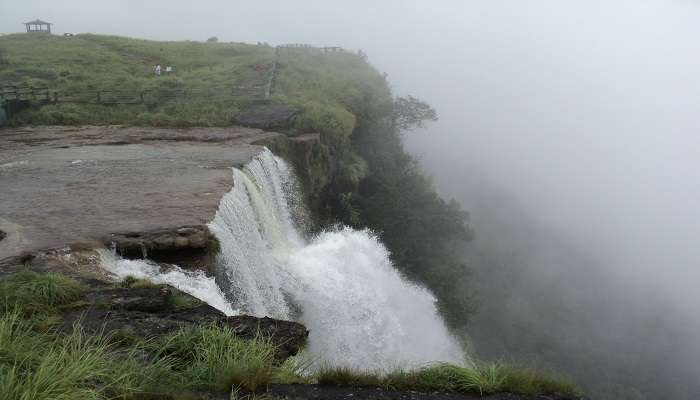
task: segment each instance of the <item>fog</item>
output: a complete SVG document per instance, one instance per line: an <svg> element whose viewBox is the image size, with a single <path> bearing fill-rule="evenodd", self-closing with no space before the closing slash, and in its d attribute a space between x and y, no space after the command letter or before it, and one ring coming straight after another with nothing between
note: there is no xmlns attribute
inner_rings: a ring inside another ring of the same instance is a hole
<svg viewBox="0 0 700 400"><path fill-rule="evenodd" d="M22 22L37 18L53 22L57 32L92 32L165 40L203 40L212 35L226 41L299 42L364 50L378 70L386 71L397 95L410 93L431 103L441 119L423 130L406 134L407 148L420 158L442 194L458 199L470 213L477 238L464 250L475 271L475 284L485 311L476 317L473 331L475 351L495 358L503 350L533 352L531 347L503 344L498 331L482 332L513 316L521 324L508 326L513 331L562 343L573 331L581 337L557 348L571 352L568 362L576 364L576 349L587 354L592 348L608 356L595 359L603 375L628 375L633 385L638 371L625 369L636 364L665 371L656 377L664 387L679 386L690 399L699 383L681 377L700 376L700 367L694 365L700 355L700 319L698 286L700 282L700 210L700 2L690 0L482 1L255 1L44 1L0 2L0 33L22 31ZM567 322L547 309L540 309L541 304L559 304L569 312ZM505 301L522 306L516 316L503 314ZM624 350L634 360L614 365L617 350ZM653 330L649 321L662 321L663 329Z"/></svg>

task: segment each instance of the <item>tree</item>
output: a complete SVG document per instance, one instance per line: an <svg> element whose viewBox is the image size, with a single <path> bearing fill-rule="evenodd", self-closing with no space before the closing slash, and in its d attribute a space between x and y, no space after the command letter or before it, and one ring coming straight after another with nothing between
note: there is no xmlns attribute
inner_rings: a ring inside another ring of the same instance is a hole
<svg viewBox="0 0 700 400"><path fill-rule="evenodd" d="M437 121L438 117L436 112L428 103L409 95L406 97L399 97L394 100L393 111L393 119L395 127L403 131L408 130L412 130L416 128L423 128L426 121Z"/></svg>
<svg viewBox="0 0 700 400"><path fill-rule="evenodd" d="M206 40L206 42L211 43L215 43L219 41L218 37L214 36L211 37Z"/></svg>

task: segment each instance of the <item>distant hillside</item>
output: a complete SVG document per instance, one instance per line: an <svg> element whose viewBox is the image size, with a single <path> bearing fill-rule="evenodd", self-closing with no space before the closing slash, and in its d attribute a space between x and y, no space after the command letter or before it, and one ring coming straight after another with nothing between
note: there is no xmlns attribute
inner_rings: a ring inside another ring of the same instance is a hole
<svg viewBox="0 0 700 400"><path fill-rule="evenodd" d="M197 42L160 42L112 36L85 34L68 37L52 35L15 34L0 37L0 85L46 87L60 98L90 98L87 102L61 102L21 112L9 122L14 125L31 124L112 124L174 126L230 126L232 114L265 96L265 87L269 84L277 50L272 46L235 43ZM355 123L348 107L362 101L364 88L386 88L382 77L359 56L346 52L322 53L310 47L280 51L278 73L270 100L275 103L292 104L302 111L297 128L305 130L324 130L348 135ZM121 96L138 96L138 92L146 92L146 96L134 104L94 104L95 92L122 90ZM154 66L159 63L163 68L163 75L154 75ZM187 95L163 100L176 91ZM174 73L168 74L164 71L166 66L173 66Z"/></svg>

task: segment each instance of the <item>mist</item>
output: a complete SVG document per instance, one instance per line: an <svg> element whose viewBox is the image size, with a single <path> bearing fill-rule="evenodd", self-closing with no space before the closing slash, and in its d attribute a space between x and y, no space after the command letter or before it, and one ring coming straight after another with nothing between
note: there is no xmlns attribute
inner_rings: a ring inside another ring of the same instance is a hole
<svg viewBox="0 0 700 400"><path fill-rule="evenodd" d="M700 41L700 3L691 0L545 1L365 1L202 1L194 3L167 1L27 1L0 4L0 33L22 31L21 23L38 17L54 23L56 32L89 32L165 40L204 40L211 35L225 41L284 43L297 42L362 49L379 71L386 71L397 95L411 94L427 101L438 111L440 121L405 136L407 148L420 159L442 195L457 199L470 214L476 237L463 251L474 271L474 287L481 306L470 331L474 352L488 358L533 359L581 381L599 395L614 398L615 388L595 381L605 378L630 387L644 383L639 392L675 390L683 398L697 398L700 354L700 322L698 285L700 281L700 210ZM587 357L597 370L584 369L577 360Z"/></svg>

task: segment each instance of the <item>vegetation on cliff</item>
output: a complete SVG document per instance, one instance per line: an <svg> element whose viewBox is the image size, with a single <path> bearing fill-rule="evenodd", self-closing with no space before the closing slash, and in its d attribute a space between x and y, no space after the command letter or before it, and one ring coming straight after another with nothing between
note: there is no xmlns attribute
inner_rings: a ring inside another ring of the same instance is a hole
<svg viewBox="0 0 700 400"><path fill-rule="evenodd" d="M413 281L426 285L436 296L441 310L452 328L464 328L473 307L468 286L469 272L458 251L459 244L471 238L471 232L467 224L468 216L455 201L446 201L438 196L430 180L421 170L417 161L403 149L402 133L438 117L428 104L412 97L394 98L385 77L369 65L362 57L350 54L305 56L294 54L288 64L282 57L281 80L285 80L288 73L293 75L288 86L280 85L282 92L297 93L296 97L312 103L324 101L351 114L353 123L352 130L342 135L324 130L324 124L312 125L320 131L322 140L334 155L336 166L330 182L319 194L319 200L315 207L322 225L338 222L357 228L369 228L377 232L390 251L397 268ZM304 92L304 85L315 89Z"/></svg>
<svg viewBox="0 0 700 400"><path fill-rule="evenodd" d="M415 390L486 394L504 392L527 394L540 393L575 395L575 390L568 383L498 365L463 367L445 364L438 364L414 370L397 370L387 373L360 372L343 368L323 368L315 372L309 371L304 362L293 358L279 360L279 349L270 339L260 334L250 339L243 338L231 327L211 324L196 325L146 340L122 331L88 330L79 321L67 328L61 324L62 310L76 308L111 307L115 304L91 303L85 295L86 286L71 278L56 273L42 274L22 270L0 280L0 299L4 299L0 311L0 400L109 399L175 398L182 399L209 398L208 393L227 396L231 393L263 391L272 383L311 383L374 387L395 390ZM117 284L121 288L152 288L159 285L131 278Z"/></svg>

